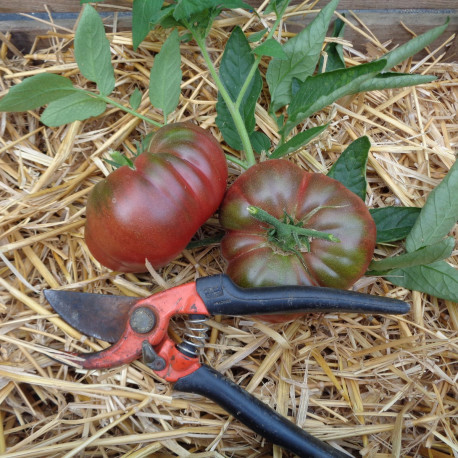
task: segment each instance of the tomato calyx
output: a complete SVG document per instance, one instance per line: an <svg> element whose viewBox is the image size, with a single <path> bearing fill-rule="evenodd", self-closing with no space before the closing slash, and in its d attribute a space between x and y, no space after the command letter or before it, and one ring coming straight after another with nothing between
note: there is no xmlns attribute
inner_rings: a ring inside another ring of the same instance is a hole
<svg viewBox="0 0 458 458"><path fill-rule="evenodd" d="M106 162L112 165L115 169L119 168L123 166L128 166L132 170L136 170L136 168L133 160L118 151L113 151L110 153L111 159L105 159ZM134 160L141 154L148 151L154 132L150 132L140 141L135 141L136 151L134 151L127 146L127 148L134 158Z"/></svg>
<svg viewBox="0 0 458 458"><path fill-rule="evenodd" d="M105 159L108 163L112 165L115 169L119 168L123 166L128 166L130 169L135 170L135 166L133 161L129 158L121 153L117 151L112 151L110 155L112 159Z"/></svg>
<svg viewBox="0 0 458 458"><path fill-rule="evenodd" d="M303 227L304 222L300 221L296 222L292 216L285 211L282 221L260 208L255 206L249 206L247 209L251 216L262 222L266 223L271 226L268 231L269 241L285 252L292 252L296 254L299 252L310 252L310 240L316 238L330 241L331 242L340 243L340 240L332 234ZM314 212L319 210L318 207Z"/></svg>

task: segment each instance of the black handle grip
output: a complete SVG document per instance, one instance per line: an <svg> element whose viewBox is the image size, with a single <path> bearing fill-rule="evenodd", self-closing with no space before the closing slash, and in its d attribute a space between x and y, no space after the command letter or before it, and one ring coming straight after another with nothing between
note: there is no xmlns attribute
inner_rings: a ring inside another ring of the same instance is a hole
<svg viewBox="0 0 458 458"><path fill-rule="evenodd" d="M292 286L245 288L241 288L234 284L228 276L223 274L196 279L196 285L197 292L204 302L210 314L237 315L275 314L317 312L342 312L400 314L408 313L410 309L409 304L400 300L350 291L330 288L309 286Z"/></svg>
<svg viewBox="0 0 458 458"><path fill-rule="evenodd" d="M217 371L203 364L199 369L176 382L175 389L204 396L213 401L222 407L235 418L255 432L273 443L302 457L310 457L325 458L332 457L343 458L348 456L329 445L315 438L276 412L242 388L225 377Z"/></svg>

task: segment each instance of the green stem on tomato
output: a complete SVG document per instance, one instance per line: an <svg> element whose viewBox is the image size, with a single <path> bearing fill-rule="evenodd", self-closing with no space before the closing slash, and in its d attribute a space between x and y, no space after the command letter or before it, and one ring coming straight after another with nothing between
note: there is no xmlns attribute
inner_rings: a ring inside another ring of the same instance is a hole
<svg viewBox="0 0 458 458"><path fill-rule="evenodd" d="M312 238L316 238L338 243L341 241L332 234L312 229L308 229L297 225L283 222L260 208L255 206L249 206L247 209L250 214L259 221L272 225L276 232L276 238L280 239L286 242L292 237L294 238L294 233L299 236L303 236Z"/></svg>
<svg viewBox="0 0 458 458"><path fill-rule="evenodd" d="M202 53L202 55L218 89L227 106L235 125L244 149L245 157L244 168L247 169L256 163L254 152L251 143L248 132L245 126L243 119L239 110L235 105L229 94L223 84L217 72L209 55L205 44L205 40L203 37L190 27L188 27L199 47Z"/></svg>

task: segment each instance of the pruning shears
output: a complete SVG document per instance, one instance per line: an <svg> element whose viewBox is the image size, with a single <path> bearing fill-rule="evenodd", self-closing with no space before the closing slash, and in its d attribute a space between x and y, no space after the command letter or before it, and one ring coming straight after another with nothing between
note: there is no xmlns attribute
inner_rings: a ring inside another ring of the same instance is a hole
<svg viewBox="0 0 458 458"><path fill-rule="evenodd" d="M160 377L175 384L176 390L202 395L217 403L236 419L271 442L302 457L344 457L348 455L317 439L285 418L217 371L199 362L200 351L205 342L207 327L204 322L211 315L246 315L321 312L346 312L374 314L406 314L410 308L408 304L400 300L329 288L298 286L243 288L237 286L225 275L216 275L198 279L194 282L184 284L145 298L106 295L58 290L45 290L45 296L55 311L70 325L86 335L112 343L110 347L96 353L68 354L66 363L86 369L104 369L127 364L141 357L146 365ZM168 334L169 321L176 315L187 315L186 321L187 329L182 342L177 344Z"/></svg>

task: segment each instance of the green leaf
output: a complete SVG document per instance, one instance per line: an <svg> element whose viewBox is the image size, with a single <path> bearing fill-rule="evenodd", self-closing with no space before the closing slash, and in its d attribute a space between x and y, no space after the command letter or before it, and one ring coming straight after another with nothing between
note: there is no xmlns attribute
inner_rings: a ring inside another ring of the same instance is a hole
<svg viewBox="0 0 458 458"><path fill-rule="evenodd" d="M173 14L175 5L171 4L164 7L160 10L152 15L150 18L150 28L154 27L155 25L160 24L164 28L175 27L181 24L173 18Z"/></svg>
<svg viewBox="0 0 458 458"><path fill-rule="evenodd" d="M153 66L150 73L149 98L153 106L162 110L165 117L173 111L178 106L181 89L181 82L182 78L181 65L180 42L177 29L174 29L163 45L160 52L155 58Z"/></svg>
<svg viewBox="0 0 458 458"><path fill-rule="evenodd" d="M343 54L343 46L340 44L331 42L326 46L324 51L327 55L326 63L325 72L327 72L339 69L346 67ZM345 22L338 18L335 21L334 26L333 37L339 38L343 37L345 28ZM323 55L320 59L319 73L322 73L325 59Z"/></svg>
<svg viewBox="0 0 458 458"><path fill-rule="evenodd" d="M366 167L371 144L368 137L364 136L355 140L344 150L339 158L328 172L328 176L337 180L357 195L363 200L365 199L367 185L366 176Z"/></svg>
<svg viewBox="0 0 458 458"><path fill-rule="evenodd" d="M293 77L303 81L314 72L320 56L323 43L334 11L338 4L338 0L331 0L320 12L314 20L296 36L290 39L283 45L283 49L287 56L287 59L281 59L275 58L270 61L267 72L266 77L271 97L271 102L270 111L273 112L286 105L291 101L291 84Z"/></svg>
<svg viewBox="0 0 458 458"><path fill-rule="evenodd" d="M420 213L421 208L413 207L382 207L384 208L370 209L370 213L376 224L377 230L377 243L385 243L403 240L411 230Z"/></svg>
<svg viewBox="0 0 458 458"><path fill-rule="evenodd" d="M134 164L132 160L124 155L118 151L112 151L110 155L112 159L105 159L105 161L112 165L116 169L126 165L127 166L132 169L135 170Z"/></svg>
<svg viewBox="0 0 458 458"><path fill-rule="evenodd" d="M191 30L196 34L202 37L207 37L210 32L212 25L214 21L220 14L222 9L219 7L215 7L195 14L182 23L184 25Z"/></svg>
<svg viewBox="0 0 458 458"><path fill-rule="evenodd" d="M84 120L94 116L98 116L104 112L106 108L106 104L104 101L90 95L83 91L79 91L64 98L61 98L49 104L42 114L40 119L45 125L53 127L62 125L79 120Z"/></svg>
<svg viewBox="0 0 458 458"><path fill-rule="evenodd" d="M288 57L284 50L282 46L279 42L272 38L265 41L258 46L252 52L257 55L274 57L278 59L287 59Z"/></svg>
<svg viewBox="0 0 458 458"><path fill-rule="evenodd" d="M180 42L183 43L189 43L193 38L191 33L189 31L188 33L184 33L184 34L180 36Z"/></svg>
<svg viewBox="0 0 458 458"><path fill-rule="evenodd" d="M184 19L188 19L192 16L204 12L209 9L219 6L222 3L218 0L178 0L176 3L173 14L173 16L178 22Z"/></svg>
<svg viewBox="0 0 458 458"><path fill-rule="evenodd" d="M65 97L78 90L74 87L69 79L61 76L49 73L42 73L25 79L20 83L12 87L9 91L0 101L0 111L17 112L32 110L49 103L60 98Z"/></svg>
<svg viewBox="0 0 458 458"><path fill-rule="evenodd" d="M406 251L414 251L424 246L432 244L444 238L454 227L458 219L458 161L456 161L446 176L436 188L431 191L424 206L421 211L420 215L408 236L406 240Z"/></svg>
<svg viewBox="0 0 458 458"><path fill-rule="evenodd" d="M281 129L284 123L285 119L285 115L286 114L282 113L277 117L274 113L273 116L272 116L276 122L278 129Z"/></svg>
<svg viewBox="0 0 458 458"><path fill-rule="evenodd" d="M325 125L314 127L307 130L296 135L289 140L285 143L279 146L269 157L269 159L277 159L285 156L291 153L295 152L310 142L314 138L321 134L330 124L325 124Z"/></svg>
<svg viewBox="0 0 458 458"><path fill-rule="evenodd" d="M395 88L399 88L423 84L425 84L435 80L436 76L411 74L407 74L392 72L380 74L362 83L360 87L356 89L354 93Z"/></svg>
<svg viewBox="0 0 458 458"><path fill-rule="evenodd" d="M201 16L203 19L202 13L206 14L210 11L216 11L216 15L220 13L222 9L233 9L238 8L251 9L252 7L248 4L240 0L178 0L174 6L173 17L178 21L188 20L193 23L196 16Z"/></svg>
<svg viewBox="0 0 458 458"><path fill-rule="evenodd" d="M285 6L285 4L289 4L289 0L270 0L267 6L264 11L265 14L268 14L272 12L275 12L277 18L279 14Z"/></svg>
<svg viewBox="0 0 458 458"><path fill-rule="evenodd" d="M251 5L241 0L223 0L218 3L224 8L227 9L236 9L238 8L252 10L253 8Z"/></svg>
<svg viewBox="0 0 458 458"><path fill-rule="evenodd" d="M303 82L288 108L288 119L282 133L285 136L294 126L303 121L309 116L346 95L355 93L363 82L371 78L384 68L384 61L378 61L372 63L359 65L344 69L319 74L309 77Z"/></svg>
<svg viewBox="0 0 458 458"><path fill-rule="evenodd" d="M401 269L395 269L384 275L385 278L395 285L403 287L412 290L416 290L440 298L454 302L458 302L458 270L444 261L439 261L432 264L412 267Z"/></svg>
<svg viewBox="0 0 458 458"><path fill-rule="evenodd" d="M250 43L254 43L257 42L263 38L264 36L268 31L268 29L266 28L262 29L262 30L255 32L248 36L248 40Z"/></svg>
<svg viewBox="0 0 458 458"><path fill-rule="evenodd" d="M132 8L132 41L134 50L137 50L138 46L146 37L150 30L150 18L159 12L163 4L163 0L134 0Z"/></svg>
<svg viewBox="0 0 458 458"><path fill-rule="evenodd" d="M291 93L293 98L295 97L298 92L300 88L302 83L299 79L295 78L292 79L291 88Z"/></svg>
<svg viewBox="0 0 458 458"><path fill-rule="evenodd" d="M142 138L140 143L141 144L137 145L137 156L148 150L150 146L152 137L153 137L154 133L155 132L151 132Z"/></svg>
<svg viewBox="0 0 458 458"><path fill-rule="evenodd" d="M89 80L95 82L99 90L102 95L108 95L113 91L115 84L114 70L111 61L110 43L106 37L103 22L96 10L91 5L85 5L82 15L75 34L74 45L75 58L82 75Z"/></svg>
<svg viewBox="0 0 458 458"><path fill-rule="evenodd" d="M177 21L186 20L192 20L192 16L199 15L207 12L207 10L217 9L219 13L223 9L235 9L239 8L246 9L252 9L252 6L247 3L240 0L178 0L174 8L173 16Z"/></svg>
<svg viewBox="0 0 458 458"><path fill-rule="evenodd" d="M241 89L244 84L253 65L255 60L246 37L240 27L235 27L226 45L221 61L219 73L223 84L234 103L236 101ZM249 135L254 131L255 125L255 111L256 103L262 88L262 80L258 69L249 84L248 88L245 93L239 109ZM238 150L242 150L242 143L231 115L227 106L221 95L219 93L216 108L217 114L216 123L228 145L233 148Z"/></svg>
<svg viewBox="0 0 458 458"><path fill-rule="evenodd" d="M386 60L386 64L384 70L388 70L412 56L420 51L431 43L443 33L447 27L449 22L448 18L444 25L436 27L410 40L404 44L391 51L383 56L383 60Z"/></svg>
<svg viewBox="0 0 458 458"><path fill-rule="evenodd" d="M412 252L390 257L377 261L372 261L369 266L369 270L378 272L392 270L390 269L406 268L421 265L427 265L450 257L455 245L455 240L451 237L441 240L441 241Z"/></svg>
<svg viewBox="0 0 458 458"><path fill-rule="evenodd" d="M271 144L269 137L267 135L260 131L255 131L250 134L250 140L253 148L256 153L261 154L262 152L266 152L270 150Z"/></svg>
<svg viewBox="0 0 458 458"><path fill-rule="evenodd" d="M131 95L129 99L129 103L131 107L135 110L137 110L140 105L142 97L142 94L140 90L136 87Z"/></svg>

